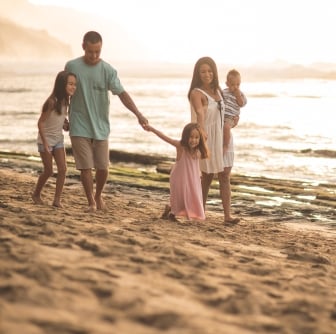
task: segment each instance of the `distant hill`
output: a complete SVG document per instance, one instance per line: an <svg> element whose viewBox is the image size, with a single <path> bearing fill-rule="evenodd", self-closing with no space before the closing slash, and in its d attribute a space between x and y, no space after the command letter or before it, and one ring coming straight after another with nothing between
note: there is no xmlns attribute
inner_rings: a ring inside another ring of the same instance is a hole
<svg viewBox="0 0 336 334"><path fill-rule="evenodd" d="M83 54L82 45L82 40L84 33L90 30L95 30L101 33L103 38L103 44L102 57L107 60L112 61L133 60L135 61L141 58L145 59L146 50L138 43L135 36L131 36L123 29L111 19L105 18L94 14L81 11L79 6L78 10L59 6L39 5L31 3L27 0L0 0L0 17L9 20L17 25L21 27L26 27L40 32L45 31L51 36L62 42L70 45L74 58ZM118 15L115 11L111 16ZM1 37L0 38L0 44L2 44ZM0 25L0 31L3 29Z"/></svg>
<svg viewBox="0 0 336 334"><path fill-rule="evenodd" d="M114 64L123 75L138 76L151 76L155 77L168 76L192 77L194 62L183 64L154 62L148 50L138 42L136 36L131 36L121 27L113 21L113 15L118 15L118 12L112 12L110 20L93 14L81 11L79 6L78 10L57 6L37 5L25 0L0 0L0 59L27 61L32 60L59 60L62 65L66 59L82 55L83 51L81 46L83 34L89 30L97 30L103 35L103 43L102 58ZM292 64L281 61L277 61L269 63L260 63L247 66L239 65L238 70L242 73L243 81L291 79L336 79L336 64L319 63L307 65ZM219 75L224 79L225 73L234 65L218 63ZM145 63L144 59L149 59Z"/></svg>
<svg viewBox="0 0 336 334"><path fill-rule="evenodd" d="M46 30L38 30L24 27L4 18L0 18L0 58L5 59L15 59L22 60L41 59L52 60L50 59L68 58L72 56L72 51L70 46L49 35Z"/></svg>

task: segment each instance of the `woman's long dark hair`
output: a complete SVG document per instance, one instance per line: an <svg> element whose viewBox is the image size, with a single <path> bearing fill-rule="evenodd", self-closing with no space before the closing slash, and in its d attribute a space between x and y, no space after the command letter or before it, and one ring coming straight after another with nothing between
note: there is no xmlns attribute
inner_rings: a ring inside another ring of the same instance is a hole
<svg viewBox="0 0 336 334"><path fill-rule="evenodd" d="M69 102L69 96L67 92L66 91L66 86L68 81L68 77L73 75L76 79L76 75L70 72L64 70L60 72L59 72L56 77L53 90L51 94L48 98L44 103L42 107L42 112L48 111L51 107L52 105L58 114L62 114L62 104L65 100L68 104Z"/></svg>
<svg viewBox="0 0 336 334"><path fill-rule="evenodd" d="M205 64L209 65L213 73L213 80L211 84L211 88L212 88L214 93L219 89L220 91L217 66L213 59L209 57L201 57L196 63L194 67L193 75L190 87L188 94L188 98L190 101L190 97L191 91L195 88L200 88L202 85L202 83L200 75L200 67L204 64Z"/></svg>

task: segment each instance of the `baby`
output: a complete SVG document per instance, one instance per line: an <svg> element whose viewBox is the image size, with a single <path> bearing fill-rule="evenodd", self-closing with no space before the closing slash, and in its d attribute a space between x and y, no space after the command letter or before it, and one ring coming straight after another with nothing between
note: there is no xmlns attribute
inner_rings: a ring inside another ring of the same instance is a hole
<svg viewBox="0 0 336 334"><path fill-rule="evenodd" d="M245 106L247 102L246 96L240 91L241 78L240 74L237 70L233 69L228 72L227 77L226 84L227 88L223 89L222 92L225 104L224 123L224 137L223 141L224 149L225 154L228 150L231 134L230 132L232 127L236 126L236 119L240 114L240 108Z"/></svg>

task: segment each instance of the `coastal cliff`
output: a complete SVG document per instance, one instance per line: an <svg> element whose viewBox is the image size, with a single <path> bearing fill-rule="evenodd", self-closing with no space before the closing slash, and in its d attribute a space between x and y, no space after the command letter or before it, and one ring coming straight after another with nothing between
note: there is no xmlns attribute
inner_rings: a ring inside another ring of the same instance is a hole
<svg viewBox="0 0 336 334"><path fill-rule="evenodd" d="M71 46L49 35L46 30L37 30L18 25L9 20L0 17L0 59L17 60L32 60L39 59L50 60L67 57L67 58L72 56Z"/></svg>

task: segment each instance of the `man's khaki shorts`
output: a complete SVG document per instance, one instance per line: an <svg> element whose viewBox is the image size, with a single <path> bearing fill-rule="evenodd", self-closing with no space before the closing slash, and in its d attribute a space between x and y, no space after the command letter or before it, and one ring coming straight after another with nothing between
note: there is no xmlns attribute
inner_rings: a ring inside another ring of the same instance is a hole
<svg viewBox="0 0 336 334"><path fill-rule="evenodd" d="M109 149L108 140L96 140L88 138L75 136L71 136L72 149L75 161L76 167L78 170L95 168L96 169L108 169L109 165Z"/></svg>

